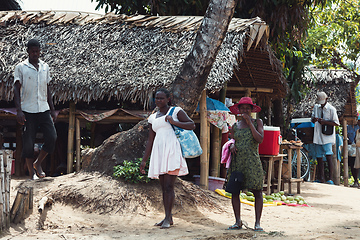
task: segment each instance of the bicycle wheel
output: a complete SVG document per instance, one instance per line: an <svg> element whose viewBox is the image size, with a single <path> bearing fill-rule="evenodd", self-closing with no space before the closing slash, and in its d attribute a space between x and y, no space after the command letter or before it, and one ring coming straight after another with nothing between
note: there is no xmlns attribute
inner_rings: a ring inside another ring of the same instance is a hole
<svg viewBox="0 0 360 240"><path fill-rule="evenodd" d="M309 175L310 169L310 162L306 154L301 150L300 149L301 157L301 178L307 179ZM297 152L295 151L293 151L292 162L292 178L297 178ZM283 159L283 162L286 163L288 162L288 159L286 155ZM285 149L283 149L283 154L287 154L287 150Z"/></svg>
<svg viewBox="0 0 360 240"><path fill-rule="evenodd" d="M306 154L301 150L300 149L301 159L301 178L303 178L307 179L309 175L310 169L310 162ZM294 154L292 158L292 176L293 178L297 178L297 152L295 151L293 151Z"/></svg>

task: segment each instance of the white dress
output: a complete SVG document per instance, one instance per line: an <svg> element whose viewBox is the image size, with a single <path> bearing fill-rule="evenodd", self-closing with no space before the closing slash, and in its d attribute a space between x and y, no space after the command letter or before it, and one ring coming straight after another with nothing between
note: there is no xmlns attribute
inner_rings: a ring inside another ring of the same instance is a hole
<svg viewBox="0 0 360 240"><path fill-rule="evenodd" d="M156 118L157 113L153 113L148 119L148 122L152 124L152 130L156 133L151 152L149 168L148 177L158 179L160 175L179 169L179 173L178 176L188 175L188 170L185 158L182 155L180 143L177 139L173 129L170 123L165 121L165 117L166 115ZM181 108L176 106L172 116L174 120L178 121L177 115ZM168 114L172 107L170 107L167 116Z"/></svg>

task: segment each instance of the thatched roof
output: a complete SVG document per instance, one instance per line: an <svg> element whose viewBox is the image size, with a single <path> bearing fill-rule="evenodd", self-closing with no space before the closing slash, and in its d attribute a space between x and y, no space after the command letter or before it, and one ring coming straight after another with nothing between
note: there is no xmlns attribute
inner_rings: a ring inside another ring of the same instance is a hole
<svg viewBox="0 0 360 240"><path fill-rule="evenodd" d="M114 99L120 101L130 100L140 102L146 107L156 88L169 86L173 81L190 50L192 46L203 17L173 16L132 16L108 14L104 15L75 12L33 12L12 12L0 12L0 87L1 95L0 100L11 101L13 97L12 89L13 81L13 72L15 65L27 57L25 45L30 38L38 38L42 44L42 57L50 66L53 80L51 86L54 97L55 104L70 101L82 101L87 102L105 99ZM241 81L245 86L247 81L254 83L260 81L274 88L274 95L283 96L287 90L287 84L282 74L282 66L267 44L268 26L260 19L237 19L233 18L229 27L228 32L211 71L206 87L210 91L220 90L233 76L234 69L239 68L236 75L244 77ZM249 68L252 68L249 79L245 78L249 73ZM239 62L246 63L248 67L242 67ZM251 50L246 52L245 46Z"/></svg>
<svg viewBox="0 0 360 240"><path fill-rule="evenodd" d="M294 118L311 117L312 109L315 104L316 100L316 95L318 91L324 91L328 96L328 102L336 108L339 117L354 118L357 116L356 108L355 93L355 84L349 72L345 70L325 69L317 69L313 68L311 71L307 72L305 82L309 88L309 90L304 98L300 103L295 105L291 117Z"/></svg>

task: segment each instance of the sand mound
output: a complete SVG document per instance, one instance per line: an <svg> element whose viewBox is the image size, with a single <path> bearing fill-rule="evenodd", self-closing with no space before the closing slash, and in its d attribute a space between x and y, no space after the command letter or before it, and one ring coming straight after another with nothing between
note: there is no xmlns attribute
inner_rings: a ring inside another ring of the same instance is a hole
<svg viewBox="0 0 360 240"><path fill-rule="evenodd" d="M129 183L96 173L81 172L77 174L71 174L55 178L45 178L44 180L30 181L23 182L18 186L33 186L36 192L44 188L44 195L52 197L57 202L70 205L83 211L90 213L106 214L110 213L123 214L143 214L154 211L163 211L162 194L158 179L145 184L137 184ZM196 211L198 207L210 210L222 211L218 199L212 192L203 190L193 183L177 179L175 187L176 195L174 210L176 212L191 212ZM42 193L34 193L40 196Z"/></svg>

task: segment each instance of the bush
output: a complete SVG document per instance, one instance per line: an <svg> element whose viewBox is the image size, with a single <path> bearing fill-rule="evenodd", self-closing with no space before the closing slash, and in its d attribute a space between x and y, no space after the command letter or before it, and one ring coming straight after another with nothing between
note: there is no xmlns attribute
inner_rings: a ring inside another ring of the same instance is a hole
<svg viewBox="0 0 360 240"><path fill-rule="evenodd" d="M125 180L126 182L137 183L148 183L151 179L147 178L148 170L148 161L145 168L145 175L141 174L140 170L140 166L142 159L143 158L139 158L134 161L128 161L124 160L123 165L120 165L114 166L114 171L113 176L116 178Z"/></svg>

